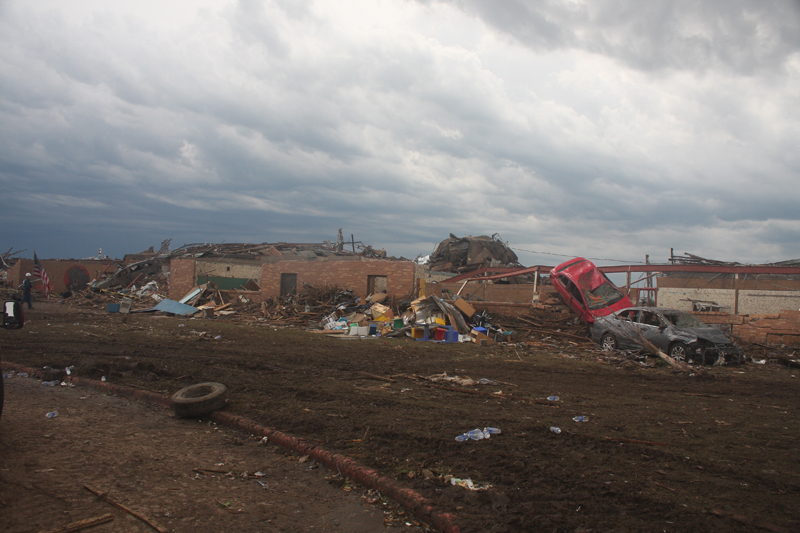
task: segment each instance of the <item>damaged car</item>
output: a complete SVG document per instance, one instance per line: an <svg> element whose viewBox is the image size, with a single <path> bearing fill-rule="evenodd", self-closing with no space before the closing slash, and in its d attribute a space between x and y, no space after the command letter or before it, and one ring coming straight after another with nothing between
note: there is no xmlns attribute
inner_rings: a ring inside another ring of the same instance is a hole
<svg viewBox="0 0 800 533"><path fill-rule="evenodd" d="M590 261L580 256L558 265L550 271L550 281L565 303L587 323L592 324L596 318L608 315L633 305L628 296L613 284L609 278Z"/></svg>
<svg viewBox="0 0 800 533"><path fill-rule="evenodd" d="M744 357L740 349L719 329L707 325L690 313L676 309L649 307L631 307L597 319L591 326L591 338L605 350L616 349L642 349L643 341L648 341L678 361L703 365L714 365L744 362Z"/></svg>

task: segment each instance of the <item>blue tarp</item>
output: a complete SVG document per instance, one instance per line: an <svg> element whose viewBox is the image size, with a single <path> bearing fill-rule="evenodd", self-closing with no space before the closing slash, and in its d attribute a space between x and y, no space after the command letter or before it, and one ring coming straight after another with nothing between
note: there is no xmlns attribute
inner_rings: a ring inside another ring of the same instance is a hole
<svg viewBox="0 0 800 533"><path fill-rule="evenodd" d="M156 305L154 309L157 311L161 311L179 315L191 315L199 311L197 308L172 300L164 299Z"/></svg>

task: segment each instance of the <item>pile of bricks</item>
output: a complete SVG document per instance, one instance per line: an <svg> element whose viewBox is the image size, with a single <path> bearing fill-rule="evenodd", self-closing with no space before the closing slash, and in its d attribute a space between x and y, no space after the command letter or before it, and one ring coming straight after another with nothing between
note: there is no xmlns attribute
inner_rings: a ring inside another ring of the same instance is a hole
<svg viewBox="0 0 800 533"><path fill-rule="evenodd" d="M757 315L733 315L722 313L693 313L707 324L716 325L730 325L732 335L737 339L748 342L757 343L800 346L800 311L794 310L783 310L779 314Z"/></svg>

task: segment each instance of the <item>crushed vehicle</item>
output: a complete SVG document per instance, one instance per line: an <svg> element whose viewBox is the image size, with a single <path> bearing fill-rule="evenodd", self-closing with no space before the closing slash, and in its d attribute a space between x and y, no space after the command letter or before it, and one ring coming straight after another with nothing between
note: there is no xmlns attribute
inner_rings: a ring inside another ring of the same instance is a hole
<svg viewBox="0 0 800 533"><path fill-rule="evenodd" d="M604 317L598 317L591 327L591 336L604 350L617 349L640 349L643 343L642 339L650 342L660 350L681 362L714 365L744 362L744 355L721 330L707 325L690 313L675 309L651 307L630 307Z"/></svg>
<svg viewBox="0 0 800 533"><path fill-rule="evenodd" d="M597 317L605 316L633 305L628 296L613 284L609 278L590 261L582 257L578 257L565 262L553 268L550 272L550 281L566 304L587 323L591 325Z"/></svg>

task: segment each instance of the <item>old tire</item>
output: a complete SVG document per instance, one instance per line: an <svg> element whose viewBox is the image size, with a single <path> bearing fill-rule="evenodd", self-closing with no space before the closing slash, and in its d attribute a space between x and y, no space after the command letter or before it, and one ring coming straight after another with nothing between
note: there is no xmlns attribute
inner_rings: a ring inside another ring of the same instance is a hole
<svg viewBox="0 0 800 533"><path fill-rule="evenodd" d="M617 340L615 336L609 333L605 333L601 338L601 348L606 351L614 350L618 348L618 344Z"/></svg>
<svg viewBox="0 0 800 533"><path fill-rule="evenodd" d="M670 347L669 351L669 355L676 360L682 362L688 362L689 350L688 346L684 343L680 342L676 342Z"/></svg>
<svg viewBox="0 0 800 533"><path fill-rule="evenodd" d="M183 418L204 416L223 407L226 403L228 398L228 390L226 386L219 383L207 382L186 387L178 391L171 397L172 405L176 415Z"/></svg>

